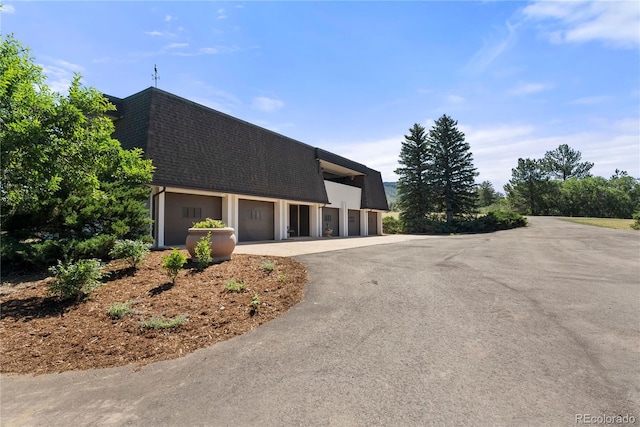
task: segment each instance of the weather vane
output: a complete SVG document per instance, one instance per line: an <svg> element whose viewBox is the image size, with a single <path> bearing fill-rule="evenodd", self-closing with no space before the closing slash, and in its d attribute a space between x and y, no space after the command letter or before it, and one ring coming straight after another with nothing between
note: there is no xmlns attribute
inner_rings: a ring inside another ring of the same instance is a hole
<svg viewBox="0 0 640 427"><path fill-rule="evenodd" d="M154 64L154 74L152 74L152 79L153 79L155 83L155 87L157 88L157 83L160 78L158 75L157 66L158 65Z"/></svg>

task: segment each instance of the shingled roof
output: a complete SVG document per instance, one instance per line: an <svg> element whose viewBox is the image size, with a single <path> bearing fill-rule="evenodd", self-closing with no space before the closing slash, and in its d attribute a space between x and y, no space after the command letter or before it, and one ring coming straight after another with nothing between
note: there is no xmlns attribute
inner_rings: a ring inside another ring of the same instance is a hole
<svg viewBox="0 0 640 427"><path fill-rule="evenodd" d="M114 137L127 149L137 147L143 149L146 158L152 159L156 169L153 180L154 185L188 188L318 203L328 203L318 152L322 151L322 157L334 162L340 161L347 167L356 167L366 175L363 181L362 208L387 210L386 199L380 173L359 164L212 109L150 86L150 88L123 99L107 96L117 108Z"/></svg>

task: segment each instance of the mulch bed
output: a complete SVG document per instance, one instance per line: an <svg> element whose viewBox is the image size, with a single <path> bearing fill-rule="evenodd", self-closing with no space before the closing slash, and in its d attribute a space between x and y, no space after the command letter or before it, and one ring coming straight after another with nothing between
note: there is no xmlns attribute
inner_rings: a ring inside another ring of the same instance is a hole
<svg viewBox="0 0 640 427"><path fill-rule="evenodd" d="M38 374L136 364L142 365L157 361L176 358L220 341L245 333L283 313L302 299L307 273L303 265L290 258L247 255L234 255L231 261L209 266L201 273L194 268L186 268L180 272L173 287L161 268L161 258L171 251L157 251L149 254L135 273L126 268L122 261L112 261L105 269L111 273L105 284L94 291L89 298L81 302L63 302L48 293L47 283L51 278L22 279L18 281L8 278L0 288L0 334L2 345L0 356L0 373ZM172 329L150 329L140 326L142 322L153 317L173 318L182 315L187 316L187 322ZM133 313L115 320L107 313L112 304L132 302ZM226 291L224 283L230 279L246 282L246 289L239 293ZM270 272L263 268L264 261L273 261L276 267ZM255 294L259 294L260 302L257 310L250 304Z"/></svg>

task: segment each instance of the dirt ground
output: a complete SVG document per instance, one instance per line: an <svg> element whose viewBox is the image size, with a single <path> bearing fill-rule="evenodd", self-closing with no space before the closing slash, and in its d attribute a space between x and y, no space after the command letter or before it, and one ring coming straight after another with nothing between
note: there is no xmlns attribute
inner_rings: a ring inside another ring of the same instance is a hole
<svg viewBox="0 0 640 427"><path fill-rule="evenodd" d="M186 268L180 272L173 287L161 267L161 258L170 251L157 251L149 254L134 274L120 261L112 261L105 269L111 272L105 284L94 291L89 298L81 302L63 302L48 293L47 283L52 278L7 278L0 287L0 336L1 340L0 369L1 373L38 374L134 364L142 365L161 360L177 358L198 349L249 331L283 313L302 299L307 273L304 266L289 258L248 255L234 255L231 261L209 266L202 273L193 268ZM187 322L173 329L151 329L143 327L140 323L153 317L172 318L185 315ZM130 302L133 312L116 320L107 313L113 304ZM227 292L224 282L230 279L246 282L246 288L241 293ZM275 263L274 271L268 271L262 265L266 260ZM261 298L256 310L250 303L256 294Z"/></svg>

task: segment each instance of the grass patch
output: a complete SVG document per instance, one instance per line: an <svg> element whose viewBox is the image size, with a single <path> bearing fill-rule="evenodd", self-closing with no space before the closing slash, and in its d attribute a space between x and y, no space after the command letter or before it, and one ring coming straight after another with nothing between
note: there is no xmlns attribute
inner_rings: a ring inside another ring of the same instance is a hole
<svg viewBox="0 0 640 427"><path fill-rule="evenodd" d="M562 218L563 220L575 223L595 226L616 229L631 230L631 225L635 222L631 219L599 218Z"/></svg>
<svg viewBox="0 0 640 427"><path fill-rule="evenodd" d="M173 318L159 317L153 317L150 319L141 322L141 326L146 329L172 329L182 325L187 322L187 315L180 315Z"/></svg>

